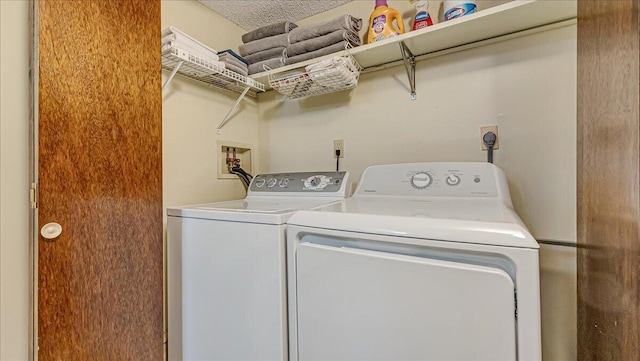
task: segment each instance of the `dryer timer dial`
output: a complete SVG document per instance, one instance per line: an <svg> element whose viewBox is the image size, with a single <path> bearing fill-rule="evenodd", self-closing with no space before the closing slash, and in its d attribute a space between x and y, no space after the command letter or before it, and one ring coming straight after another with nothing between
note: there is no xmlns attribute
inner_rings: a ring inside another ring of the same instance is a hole
<svg viewBox="0 0 640 361"><path fill-rule="evenodd" d="M426 172L419 172L415 174L414 174L411 179L411 184L414 188L419 189L424 189L428 187L432 182L432 179L430 175Z"/></svg>

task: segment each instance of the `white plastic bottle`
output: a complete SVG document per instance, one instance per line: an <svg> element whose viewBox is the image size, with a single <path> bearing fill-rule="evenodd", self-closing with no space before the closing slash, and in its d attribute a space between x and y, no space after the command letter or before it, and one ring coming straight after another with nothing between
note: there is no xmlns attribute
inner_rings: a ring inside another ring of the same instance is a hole
<svg viewBox="0 0 640 361"><path fill-rule="evenodd" d="M471 14L476 12L477 7L475 1L476 0L444 0L444 21L451 20L462 16Z"/></svg>

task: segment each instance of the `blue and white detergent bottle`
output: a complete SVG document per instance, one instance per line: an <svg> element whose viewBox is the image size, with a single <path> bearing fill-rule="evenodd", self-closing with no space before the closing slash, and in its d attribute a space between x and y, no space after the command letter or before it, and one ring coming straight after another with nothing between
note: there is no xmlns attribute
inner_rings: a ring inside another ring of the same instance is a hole
<svg viewBox="0 0 640 361"><path fill-rule="evenodd" d="M471 14L476 12L477 7L476 6L475 0L444 0L444 20L446 21L461 17L462 16Z"/></svg>

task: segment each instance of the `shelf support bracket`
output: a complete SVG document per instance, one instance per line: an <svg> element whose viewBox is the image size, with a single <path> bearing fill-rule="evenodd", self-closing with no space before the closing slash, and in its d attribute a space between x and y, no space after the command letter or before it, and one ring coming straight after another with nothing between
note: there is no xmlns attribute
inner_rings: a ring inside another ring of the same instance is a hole
<svg viewBox="0 0 640 361"><path fill-rule="evenodd" d="M228 119L231 114L238 106L241 101L250 89L250 86L247 86L240 95L236 101L233 106L227 113L221 122L216 129L216 134L220 134L222 128L228 120Z"/></svg>
<svg viewBox="0 0 640 361"><path fill-rule="evenodd" d="M169 77L165 82L162 87L163 90L171 81L176 74L179 69L184 62L185 61L180 61L173 70L169 76Z"/></svg>
<svg viewBox="0 0 640 361"><path fill-rule="evenodd" d="M411 100L416 100L417 96L415 88L415 57L403 40L399 44L401 52L404 62L406 72L408 77L411 93Z"/></svg>

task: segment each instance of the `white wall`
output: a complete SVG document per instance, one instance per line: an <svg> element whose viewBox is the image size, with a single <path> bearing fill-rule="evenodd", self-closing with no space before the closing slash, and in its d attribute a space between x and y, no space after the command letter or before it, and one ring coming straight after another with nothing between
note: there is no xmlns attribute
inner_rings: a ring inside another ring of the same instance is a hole
<svg viewBox="0 0 640 361"><path fill-rule="evenodd" d="M245 196L245 191L239 179L217 179L216 141L220 140L236 142L253 145L257 153L257 107L254 99L246 97L218 135L215 130L240 94L208 87L177 75L163 91L163 161L164 203L165 207L241 198ZM217 50L231 49L237 50L243 30L194 0L187 1L162 1L162 28L174 26ZM169 73L163 70L163 81L168 78Z"/></svg>
<svg viewBox="0 0 640 361"><path fill-rule="evenodd" d="M561 246L543 245L540 250L541 286L541 300L543 351L543 360L548 361L568 361L577 359L577 279L576 249Z"/></svg>
<svg viewBox="0 0 640 361"><path fill-rule="evenodd" d="M495 162L508 174L515 207L534 235L540 238L574 241L575 237L576 83L576 27L571 26L418 62L416 66L417 101L410 101L405 69L401 65L385 71L363 74L357 88L350 93L346 92L295 101L282 101L281 96L273 91L260 96L260 120L261 162L264 167L274 171L297 169L330 169L335 166L332 154L332 139L345 139L345 158L341 163L357 179L366 166L373 164L420 161L484 161L487 154L480 149L480 126L495 124L499 125L500 149L495 152Z"/></svg>
<svg viewBox="0 0 640 361"><path fill-rule="evenodd" d="M333 169L332 139L345 139L345 156L340 168L351 171L353 179L358 179L366 166L377 164L428 161L485 161L487 153L480 151L480 126L499 125L500 149L495 152L495 161L507 174L515 207L536 238L576 242L576 25L553 30L418 62L416 66L417 101L410 101L405 69L401 66L361 75L359 86L352 91L295 101L283 101L278 93L270 92L260 96L259 108L260 118L261 169L271 171ZM542 246L541 261L544 355L547 360L574 360L576 351L575 304L575 249ZM362 4L357 2L342 8L359 11ZM320 16L308 22L320 21Z"/></svg>
<svg viewBox="0 0 640 361"><path fill-rule="evenodd" d="M177 77L163 94L164 205L170 206L243 197L244 191L238 180L216 180L216 164L211 154L218 139L258 145L258 167L263 171L331 169L335 166L331 151L332 139L345 139L346 157L342 163L357 179L366 165L399 162L450 160L484 160L484 154L479 151L479 125L495 124L500 126L501 148L496 154L496 163L507 172L516 207L536 237L575 241L575 26L424 61L417 63L418 101L409 101L405 72L401 67L363 75L360 86L349 95L342 94L282 103L274 92L263 95L258 106L253 100L243 101L240 109L217 136L215 128L237 96L209 89ZM28 2L20 0L2 0L0 4L1 34L0 213L0 360L26 360L28 355L28 72L29 47ZM561 247L544 246L541 251L544 360L575 360L575 251ZM229 48L236 49L243 31L193 1L162 1L162 27L173 25L196 36L217 49ZM366 19L372 7L369 2L355 1L350 6L363 9L359 14ZM390 5L403 10L404 2L391 1ZM345 10L337 9L324 15L331 16Z"/></svg>
<svg viewBox="0 0 640 361"><path fill-rule="evenodd" d="M11 1L2 0L0 4L0 148L0 360L28 360L29 271L28 266L29 252L29 210L28 205L29 183L29 41L28 2L19 0Z"/></svg>

